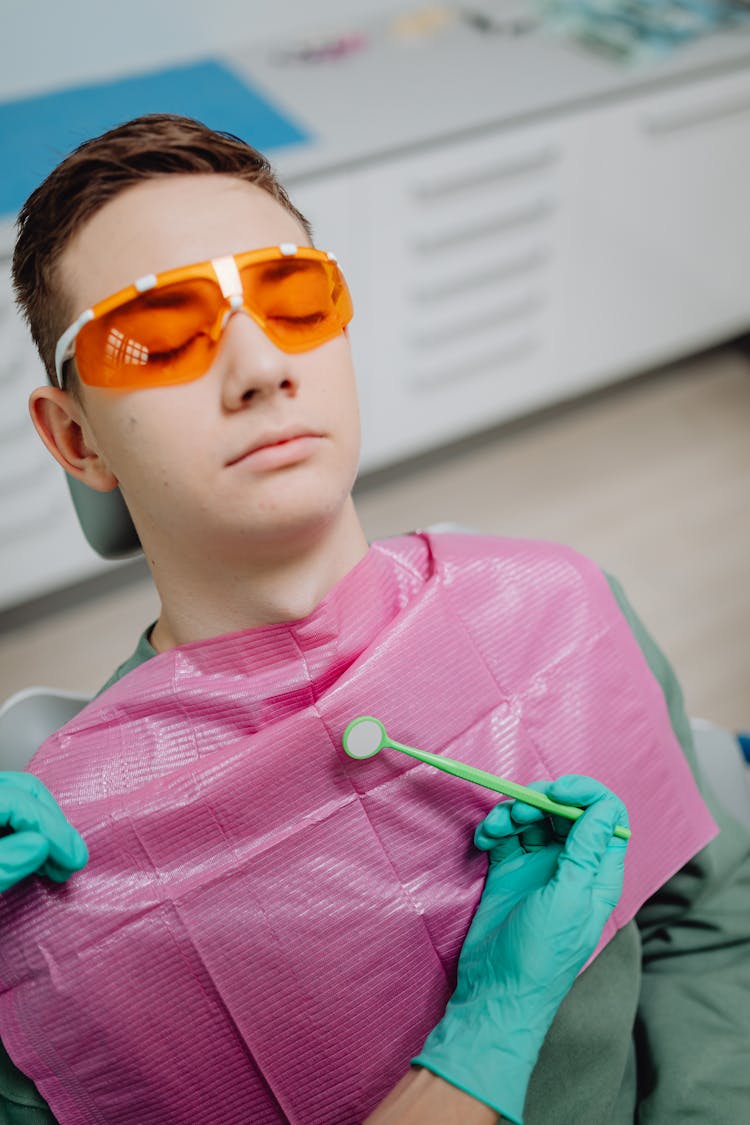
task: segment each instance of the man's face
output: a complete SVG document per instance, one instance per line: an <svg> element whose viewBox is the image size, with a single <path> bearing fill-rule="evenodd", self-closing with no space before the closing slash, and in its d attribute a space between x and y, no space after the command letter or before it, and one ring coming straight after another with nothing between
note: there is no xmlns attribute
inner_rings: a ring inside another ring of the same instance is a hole
<svg viewBox="0 0 750 1125"><path fill-rule="evenodd" d="M348 339L344 334L310 351L289 355L275 346L251 318L240 311L228 320L215 361L205 375L189 383L125 392L82 386L83 434L116 477L144 542L194 543L209 554L224 544L270 541L335 517L351 492L359 457L360 433L356 391ZM60 261L60 282L76 314L141 276L243 251L288 242L307 245L306 235L294 217L262 189L230 177L211 174L163 177L126 190L95 214L70 243Z"/></svg>

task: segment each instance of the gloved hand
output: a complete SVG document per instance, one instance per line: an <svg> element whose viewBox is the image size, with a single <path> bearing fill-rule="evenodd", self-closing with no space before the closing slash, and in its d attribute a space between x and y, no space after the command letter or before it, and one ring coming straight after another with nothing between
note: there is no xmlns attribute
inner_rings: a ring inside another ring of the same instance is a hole
<svg viewBox="0 0 750 1125"><path fill-rule="evenodd" d="M0 892L4 891L34 872L44 875L56 882L63 882L75 871L84 867L88 860L88 850L82 838L65 817L55 800L43 784L31 774L12 771L0 771L0 833L7 832L0 840Z"/></svg>
<svg viewBox="0 0 750 1125"><path fill-rule="evenodd" d="M579 775L567 775L553 782L536 782L532 787L557 801L583 806L586 812L576 821L553 817L519 801L501 803L478 825L474 843L490 855L485 888L459 957L456 989L438 1026L430 1033L419 1056L413 1062L434 1072L520 1125L528 1082L547 1031L562 1000L596 946L605 923L621 895L627 841L612 836L616 824L628 825L624 804L599 782Z"/></svg>

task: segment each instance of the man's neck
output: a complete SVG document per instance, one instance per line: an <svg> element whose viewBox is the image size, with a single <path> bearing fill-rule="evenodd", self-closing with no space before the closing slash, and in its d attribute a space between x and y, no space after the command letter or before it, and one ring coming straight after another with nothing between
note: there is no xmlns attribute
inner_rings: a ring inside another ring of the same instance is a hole
<svg viewBox="0 0 750 1125"><path fill-rule="evenodd" d="M268 552L261 561L250 550L248 559L222 565L213 558L205 568L196 567L194 558L186 566L181 559L172 559L167 567L151 568L162 602L162 611L149 639L158 653L191 642L276 622L296 620L307 617L336 584L359 563L369 549L351 498L335 523L318 534L309 536L301 543L280 545L276 552Z"/></svg>

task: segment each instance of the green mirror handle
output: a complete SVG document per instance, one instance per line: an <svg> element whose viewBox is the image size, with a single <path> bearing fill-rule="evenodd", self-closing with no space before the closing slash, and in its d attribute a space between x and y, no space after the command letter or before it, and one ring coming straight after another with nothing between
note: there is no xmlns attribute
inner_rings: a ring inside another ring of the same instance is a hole
<svg viewBox="0 0 750 1125"><path fill-rule="evenodd" d="M585 810L579 806L559 803L534 790L464 763L399 743L389 738L386 745L445 772L464 779L509 797L520 800L549 814L562 816L571 820L577 820ZM615 836L627 840L631 837L631 829L618 825L613 832Z"/></svg>

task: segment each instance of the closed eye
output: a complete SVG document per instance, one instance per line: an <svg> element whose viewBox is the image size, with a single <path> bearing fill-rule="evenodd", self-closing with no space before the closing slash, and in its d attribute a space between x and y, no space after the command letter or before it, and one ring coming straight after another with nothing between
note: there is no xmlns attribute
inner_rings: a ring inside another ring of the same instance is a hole
<svg viewBox="0 0 750 1125"><path fill-rule="evenodd" d="M272 315L268 317L268 320L278 323L283 323L300 326L316 325L327 319L327 313L320 311L302 316L276 316Z"/></svg>
<svg viewBox="0 0 750 1125"><path fill-rule="evenodd" d="M148 363L154 363L165 364L174 361L186 353L199 339L199 334L189 338L183 343L167 349L161 350L150 348L148 354Z"/></svg>

